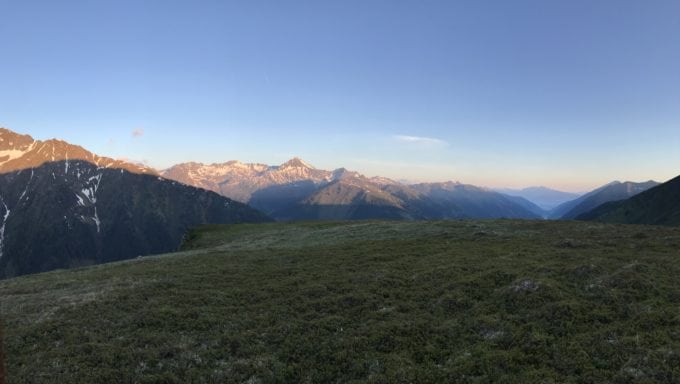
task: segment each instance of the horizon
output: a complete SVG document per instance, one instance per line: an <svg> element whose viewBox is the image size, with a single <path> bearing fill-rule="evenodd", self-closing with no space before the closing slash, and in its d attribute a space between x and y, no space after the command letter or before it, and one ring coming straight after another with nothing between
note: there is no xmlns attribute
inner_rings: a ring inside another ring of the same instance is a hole
<svg viewBox="0 0 680 384"><path fill-rule="evenodd" d="M389 1L328 3L306 1L242 3L207 1L196 4L174 1L139 4L130 0L98 5L84 0L59 2L35 1L1 3L0 44L7 59L0 61L0 126L42 140L59 138L103 156L142 162L160 170L181 162L222 163L230 160L276 165L296 156L321 169L347 168L366 175L419 182L455 181L494 189L539 186L570 192L586 192L615 180L664 182L680 174L676 167L680 162L680 73L680 2L661 1L650 4L628 1L508 2L498 1L470 4L435 1L423 3Z"/></svg>
<svg viewBox="0 0 680 384"><path fill-rule="evenodd" d="M555 188L550 186L542 185L533 185L512 187L510 186L493 186L472 184L459 180L417 180L394 177L388 177L394 181L406 185L412 185L420 183L444 183L451 182L476 186L490 190L500 191L502 193L513 191L517 192L521 190L536 188L546 188L556 191L574 193L572 194L582 195L604 186L614 183L627 182L640 183L652 181L662 183L669 180L660 181L651 179L647 180L613 180L581 190L571 190ZM233 162L237 162L243 164L259 164L274 167L280 166L292 160L301 160L305 165L315 169L322 169L309 162L305 159L298 156L294 156L277 163L248 162L237 159L231 159L215 162L209 162L191 161L183 163L173 163L168 167L162 168L154 167L148 162L127 158L118 158L99 153L94 153L97 155L144 166L149 167L159 172L162 172L174 166L189 163L195 163L206 166L217 165ZM41 138L34 137L28 133L16 132L6 127L0 126L0 130L5 129L13 133L21 135L27 135L36 140L44 141L49 140L64 140L57 137ZM350 171L356 172L369 178L376 177L386 177L388 176L378 174L374 175L364 173L355 169L347 169ZM323 170L332 171L348 167L342 166L334 166ZM69 142L69 144L80 145L77 143ZM84 150L89 150L85 146Z"/></svg>
<svg viewBox="0 0 680 384"><path fill-rule="evenodd" d="M139 164L153 169L159 172L164 171L174 166L187 163L195 163L208 166L236 162L243 164L260 164L272 167L280 166L289 161L297 159L302 161L306 165L314 169L322 169L328 171L332 171L343 168L356 172L369 178L376 177L386 177L401 184L410 185L421 183L442 183L451 182L475 186L492 190L508 190L517 191L534 188L545 188L557 191L577 194L582 195L609 184L621 182L622 183L626 182L641 183L651 181L663 183L677 176L674 176L666 180L643 179L639 180L624 180L614 179L583 189L578 190L562 189L540 184L511 186L505 185L484 185L468 183L462 180L448 179L444 180L420 179L407 179L398 176L392 177L381 174L367 174L357 169L349 168L343 165L327 167L318 167L313 163L302 157L295 155L275 163L267 163L259 161L245 161L238 159L227 159L222 161L212 162L203 162L194 160L178 163L173 163L166 167L156 167L147 160L140 160L123 157L116 157L101 153L93 152L97 155L134 164ZM37 138L29 133L15 131L7 127L0 126L0 129L5 129L17 134L30 136L35 140L43 141L50 140L65 140L58 137ZM66 140L70 144L81 146L86 150L90 151L90 149L84 145Z"/></svg>

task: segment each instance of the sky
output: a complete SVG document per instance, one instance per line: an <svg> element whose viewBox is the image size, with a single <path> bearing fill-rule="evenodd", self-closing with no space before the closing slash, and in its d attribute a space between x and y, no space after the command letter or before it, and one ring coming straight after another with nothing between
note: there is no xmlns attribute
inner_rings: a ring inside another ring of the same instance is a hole
<svg viewBox="0 0 680 384"><path fill-rule="evenodd" d="M0 125L38 139L61 138L102 155L146 162L159 170L184 161L214 162L237 161L279 164L296 155L323 170L344 167L364 173L412 181L456 181L488 187L521 187L540 185L571 191L585 191L614 180L667 180L680 174L680 2L676 0L446 0L240 1L182 0L59 0L0 0Z"/></svg>

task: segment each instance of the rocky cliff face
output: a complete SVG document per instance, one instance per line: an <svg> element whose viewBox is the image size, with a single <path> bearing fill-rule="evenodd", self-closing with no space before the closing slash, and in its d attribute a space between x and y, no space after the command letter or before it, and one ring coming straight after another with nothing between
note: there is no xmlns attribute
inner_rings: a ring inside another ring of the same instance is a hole
<svg viewBox="0 0 680 384"><path fill-rule="evenodd" d="M5 173L13 171L38 167L49 162L64 161L64 167L68 167L71 161L80 160L88 162L102 168L108 168L123 169L133 173L157 175L154 169L119 160L99 156L86 150L79 146L71 144L61 140L53 139L44 141L34 140L31 136L18 134L5 128L0 128L0 173Z"/></svg>

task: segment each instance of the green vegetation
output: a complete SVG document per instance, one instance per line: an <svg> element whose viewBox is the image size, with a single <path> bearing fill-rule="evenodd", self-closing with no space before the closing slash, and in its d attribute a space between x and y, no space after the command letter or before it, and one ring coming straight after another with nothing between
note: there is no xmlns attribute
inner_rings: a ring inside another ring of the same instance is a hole
<svg viewBox="0 0 680 384"><path fill-rule="evenodd" d="M581 222L491 221L312 223L208 226L189 233L183 252L75 270L60 271L0 281L0 306L5 323L8 383L101 383L346 382L395 383L403 382L518 383L662 383L680 382L680 229Z"/></svg>

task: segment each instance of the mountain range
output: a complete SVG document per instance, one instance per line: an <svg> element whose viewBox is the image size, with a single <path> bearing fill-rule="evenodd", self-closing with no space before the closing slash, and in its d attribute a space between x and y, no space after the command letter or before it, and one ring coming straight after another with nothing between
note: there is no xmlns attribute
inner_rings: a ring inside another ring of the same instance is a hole
<svg viewBox="0 0 680 384"><path fill-rule="evenodd" d="M214 191L232 199L246 203L278 220L301 220L320 219L333 220L378 218L397 219L498 218L540 218L531 202L510 197L488 189L454 182L406 185L384 177L368 177L343 168L330 171L318 169L298 158L294 158L278 166L259 164L247 164L235 161L218 164L182 163L160 172L163 177Z"/></svg>
<svg viewBox="0 0 680 384"><path fill-rule="evenodd" d="M372 218L393 219L519 218L572 219L604 203L626 199L659 184L653 181L640 183L630 182L613 182L582 195L554 190L543 187L532 187L520 190L503 189L495 190L455 182L406 184L382 177L366 177L358 173L342 168L331 171L318 169L299 158L294 158L278 166L242 163L238 161L214 164L190 163L178 164L159 173L164 177L198 187L209 189L229 198L249 204L276 219L285 221L322 219L327 220L366 219Z"/></svg>
<svg viewBox="0 0 680 384"><path fill-rule="evenodd" d="M99 156L81 147L56 139L41 141L0 128L0 278L55 269L94 264L175 250L188 229L198 224L304 220L517 218L528 219L576 219L659 224L677 224L678 179L659 186L657 182L613 182L580 196L541 187L497 191L457 182L406 184L382 177L368 177L344 168L329 170L318 169L297 157L279 165L251 164L232 161L217 164L183 163L159 172L143 165Z"/></svg>
<svg viewBox="0 0 680 384"><path fill-rule="evenodd" d="M269 220L266 216L246 205L211 192L165 179L149 168L95 155L82 148L59 140L37 141L26 135L19 135L6 129L0 129L0 278L124 259L150 254L166 252L177 249L187 229L205 223L259 222Z"/></svg>

